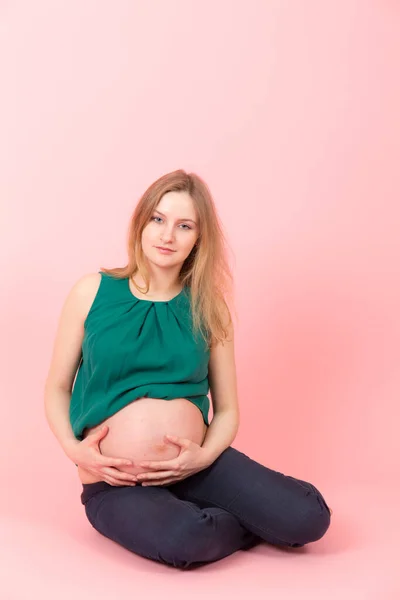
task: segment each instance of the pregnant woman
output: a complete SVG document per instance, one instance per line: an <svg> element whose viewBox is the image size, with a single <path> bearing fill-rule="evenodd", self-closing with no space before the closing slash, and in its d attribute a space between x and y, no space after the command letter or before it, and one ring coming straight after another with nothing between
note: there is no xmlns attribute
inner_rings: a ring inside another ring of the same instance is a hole
<svg viewBox="0 0 400 600"><path fill-rule="evenodd" d="M130 223L127 266L83 275L73 286L62 309L45 389L45 414L50 427L69 459L75 463L82 486L81 501L90 524L100 533L142 557L183 569L204 565L263 542L288 547L298 547L319 540L329 528L331 511L321 493L313 484L267 468L231 446L239 426L233 325L225 294L230 273L224 249L224 238L210 190L199 176L180 170L162 176L148 188L138 203ZM209 392L212 400L213 418L209 424Z"/></svg>

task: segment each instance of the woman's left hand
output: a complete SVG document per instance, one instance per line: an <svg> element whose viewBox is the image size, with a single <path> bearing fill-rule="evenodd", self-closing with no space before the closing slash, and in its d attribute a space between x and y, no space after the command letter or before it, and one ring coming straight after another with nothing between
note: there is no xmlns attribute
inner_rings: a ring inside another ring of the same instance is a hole
<svg viewBox="0 0 400 600"><path fill-rule="evenodd" d="M152 472L141 473L137 475L138 482L144 481L143 486L155 485L160 486L180 481L204 469L211 464L206 451L198 444L188 439L175 436L165 435L165 441L178 445L181 449L179 456L171 460L157 461L144 461L139 463L139 466L155 470Z"/></svg>

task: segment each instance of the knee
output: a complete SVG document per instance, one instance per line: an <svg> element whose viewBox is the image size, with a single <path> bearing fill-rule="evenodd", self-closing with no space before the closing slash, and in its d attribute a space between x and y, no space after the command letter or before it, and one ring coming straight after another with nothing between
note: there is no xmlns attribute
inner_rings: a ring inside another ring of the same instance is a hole
<svg viewBox="0 0 400 600"><path fill-rule="evenodd" d="M304 500L296 514L292 515L290 530L290 536L294 546L303 546L308 543L317 541L323 537L327 531L330 525L331 517L329 509L321 497L315 494L310 494Z"/></svg>
<svg viewBox="0 0 400 600"><path fill-rule="evenodd" d="M178 531L176 530L165 540L163 549L158 543L160 560L180 569L190 569L219 559L224 555L223 548L223 538L219 537L208 515L201 515L189 523L184 524Z"/></svg>

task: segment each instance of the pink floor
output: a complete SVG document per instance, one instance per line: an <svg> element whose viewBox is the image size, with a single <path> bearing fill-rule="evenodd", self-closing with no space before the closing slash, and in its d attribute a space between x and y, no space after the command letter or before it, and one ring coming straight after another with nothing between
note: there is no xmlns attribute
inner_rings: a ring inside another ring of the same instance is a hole
<svg viewBox="0 0 400 600"><path fill-rule="evenodd" d="M245 552L240 551L226 558L193 571L181 571L135 555L102 536L91 527L76 496L79 485L73 484L66 497L60 497L55 490L46 492L42 504L35 503L34 512L30 512L28 498L18 497L1 511L0 534L1 543L0 570L1 581L0 600L67 600L130 598L165 598L169 599L242 598L305 599L400 600L400 558L398 543L400 538L399 487L381 482L377 485L356 485L343 489L332 489L327 485L320 486L334 511L331 527L323 539L303 548L287 550L264 544Z"/></svg>

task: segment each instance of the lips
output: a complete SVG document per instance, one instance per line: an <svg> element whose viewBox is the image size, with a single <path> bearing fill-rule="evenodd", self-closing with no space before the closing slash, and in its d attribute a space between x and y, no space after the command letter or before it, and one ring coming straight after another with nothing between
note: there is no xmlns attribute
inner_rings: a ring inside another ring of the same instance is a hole
<svg viewBox="0 0 400 600"><path fill-rule="evenodd" d="M167 251L172 252L173 252L173 250L169 248L160 247L156 247L156 248Z"/></svg>

